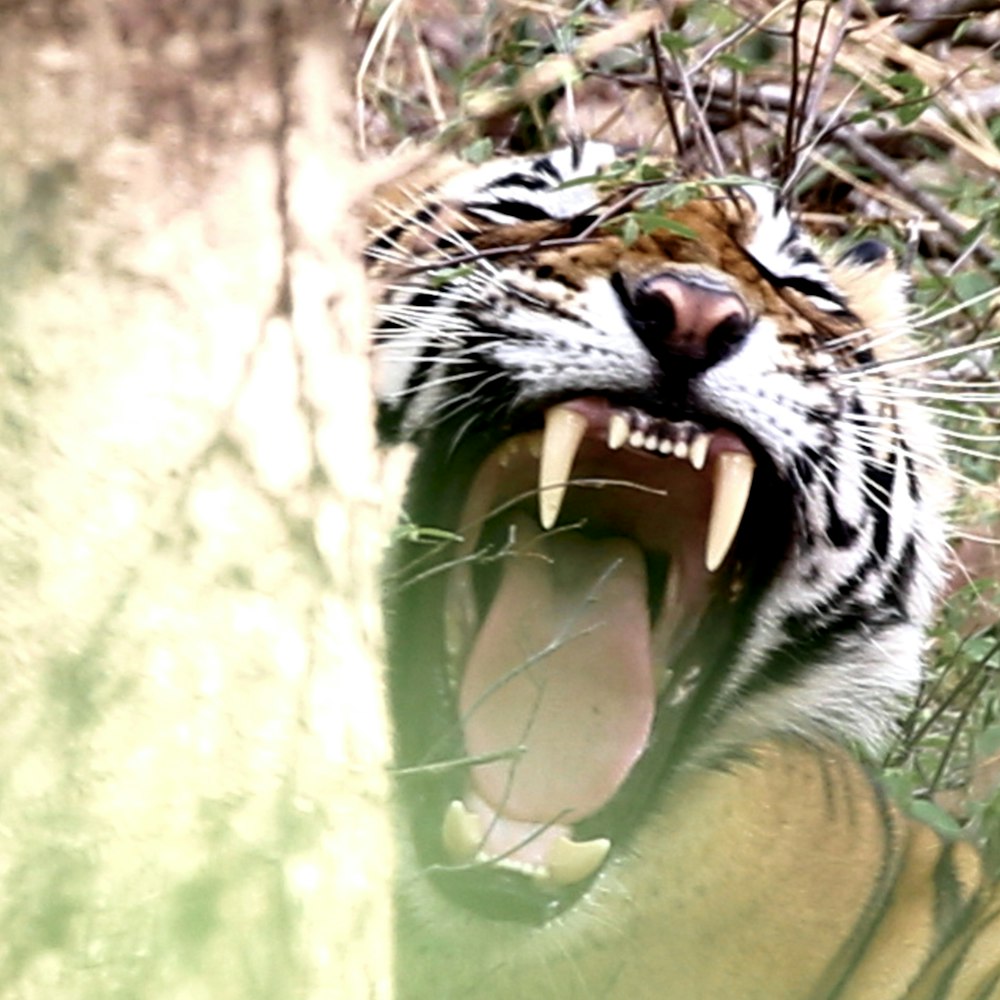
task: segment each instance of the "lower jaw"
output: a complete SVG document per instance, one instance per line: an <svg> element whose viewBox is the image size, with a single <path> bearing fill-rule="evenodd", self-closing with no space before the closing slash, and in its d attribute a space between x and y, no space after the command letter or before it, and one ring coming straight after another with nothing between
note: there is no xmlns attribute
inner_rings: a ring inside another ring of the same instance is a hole
<svg viewBox="0 0 1000 1000"><path fill-rule="evenodd" d="M694 691L681 707L660 709L649 748L628 776L622 789L605 808L573 825L569 833L575 841L590 842L605 838L611 843L608 859L585 877L565 886L489 859L456 863L443 847L442 826L451 804L466 797L469 785L463 770L457 770L448 777L421 779L419 774L400 778L400 798L404 812L405 837L415 844L420 880L426 880L435 892L460 911L493 922L542 926L573 911L601 881L604 867L618 868L619 859L631 855L635 838L642 835L648 819L669 792L670 785L699 746L699 735L688 723L697 716L708 695L707 689ZM456 759L463 749L454 746Z"/></svg>
<svg viewBox="0 0 1000 1000"><path fill-rule="evenodd" d="M775 887L789 886L804 866L826 880L813 898L840 898L843 876L840 867L816 865L815 840L789 837L790 823L801 822L802 808L828 825L829 767L821 754L799 744L754 746L752 760L737 760L724 770L681 769L636 830L629 850L610 861L589 893L572 905L520 922L462 901L460 889L442 891L426 871L415 872L406 856L398 910L398 1000L465 1000L469 997L577 1000L581 997L621 1000L667 995L705 1000L726 996L766 998L811 992L849 930L825 905L806 912L765 905L768 919L733 921L733 914L759 912L761 901L774 900ZM758 974L752 982L745 977L749 955ZM788 940L798 941L802 947L789 956ZM504 906L501 890L496 889L495 906Z"/></svg>

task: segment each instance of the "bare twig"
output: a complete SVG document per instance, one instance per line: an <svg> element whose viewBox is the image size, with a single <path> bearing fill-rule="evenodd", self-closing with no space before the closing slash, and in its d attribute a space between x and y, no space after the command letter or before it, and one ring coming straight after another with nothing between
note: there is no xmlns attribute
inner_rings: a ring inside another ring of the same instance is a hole
<svg viewBox="0 0 1000 1000"><path fill-rule="evenodd" d="M921 10L912 14L910 18L897 29L896 36L902 42L914 48L920 48L936 40L950 37L962 21L971 15L995 12L997 8L997 0L935 0L934 4L923 4Z"/></svg>
<svg viewBox="0 0 1000 1000"><path fill-rule="evenodd" d="M673 97L670 92L663 63L663 56L660 43L654 31L650 31L648 37L653 60L658 89L674 143L674 147L679 156L682 150L682 137L673 102Z"/></svg>
<svg viewBox="0 0 1000 1000"><path fill-rule="evenodd" d="M638 11L613 26L584 39L572 54L559 54L548 56L526 73L514 87L492 89L488 92L474 95L466 102L466 111L472 118L490 118L521 104L529 102L564 86L567 81L576 79L582 71L600 56L613 49L636 42L658 26L662 18L660 10Z"/></svg>
<svg viewBox="0 0 1000 1000"><path fill-rule="evenodd" d="M873 169L907 199L940 224L943 230L956 240L960 247L968 235L966 228L952 216L936 198L910 182L895 163L868 143L853 128L845 128L838 131L837 138L844 145L863 163ZM996 266L1000 261L1000 255L985 243L980 243L973 249L973 256L979 261L989 266Z"/></svg>

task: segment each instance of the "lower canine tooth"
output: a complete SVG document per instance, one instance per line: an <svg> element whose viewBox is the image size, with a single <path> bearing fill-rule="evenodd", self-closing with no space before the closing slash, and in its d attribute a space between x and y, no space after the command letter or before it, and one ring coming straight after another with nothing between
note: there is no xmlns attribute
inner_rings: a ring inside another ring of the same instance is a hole
<svg viewBox="0 0 1000 1000"><path fill-rule="evenodd" d="M706 539L705 554L705 564L708 571L713 572L719 567L727 555L741 523L752 484L756 464L750 455L742 452L724 452L716 458L713 467L713 495Z"/></svg>
<svg viewBox="0 0 1000 1000"><path fill-rule="evenodd" d="M561 509L573 463L589 423L585 416L565 406L554 406L546 412L539 467L538 491L539 517L542 528L547 530L555 525Z"/></svg>
<svg viewBox="0 0 1000 1000"><path fill-rule="evenodd" d="M548 883L560 886L567 886L583 880L595 872L606 858L611 846L610 840L606 838L597 838L587 841L577 842L563 835L553 842L546 859L545 871L542 877Z"/></svg>
<svg viewBox="0 0 1000 1000"><path fill-rule="evenodd" d="M442 841L446 851L451 860L457 863L467 862L473 859L482 843L484 831L482 821L459 800L453 800L446 811L442 828Z"/></svg>

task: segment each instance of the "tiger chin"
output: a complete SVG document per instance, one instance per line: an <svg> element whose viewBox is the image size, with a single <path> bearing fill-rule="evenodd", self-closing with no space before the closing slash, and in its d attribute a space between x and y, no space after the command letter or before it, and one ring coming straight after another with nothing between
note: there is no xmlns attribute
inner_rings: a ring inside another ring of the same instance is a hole
<svg viewBox="0 0 1000 1000"><path fill-rule="evenodd" d="M378 205L368 254L380 292L375 348L381 438L416 445L400 540L387 571L390 693L396 738L400 840L398 995L404 998L782 998L1000 997L1000 906L971 845L947 841L898 812L848 747L878 748L918 683L924 634L943 579L948 478L934 426L912 393L896 391L892 368L912 357L905 282L885 247L869 240L826 260L767 186L628 181L612 147L592 141L543 155L497 160L400 185Z"/></svg>

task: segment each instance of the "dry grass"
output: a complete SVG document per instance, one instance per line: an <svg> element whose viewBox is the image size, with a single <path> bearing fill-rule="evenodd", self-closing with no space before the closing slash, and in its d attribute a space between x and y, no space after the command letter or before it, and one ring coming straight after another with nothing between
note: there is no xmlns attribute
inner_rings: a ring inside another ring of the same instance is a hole
<svg viewBox="0 0 1000 1000"><path fill-rule="evenodd" d="M357 0L354 17L356 126L359 147L373 160L413 155L447 148L474 160L498 151L543 148L580 134L669 157L690 173L736 172L775 178L813 226L835 240L876 236L893 246L911 270L922 317L921 335L931 349L974 345L946 369L949 380L969 383L965 401L945 420L957 465L968 486L961 505L966 527L956 541L956 579L935 643L936 662L923 696L888 759L888 778L925 818L944 827L963 825L1000 843L1000 779L993 764L1000 749L1000 646L992 581L997 569L997 361L991 343L996 338L1000 273L1000 17L992 2L897 0L858 2L739 0L735 3L691 2L548 3L541 0Z"/></svg>

